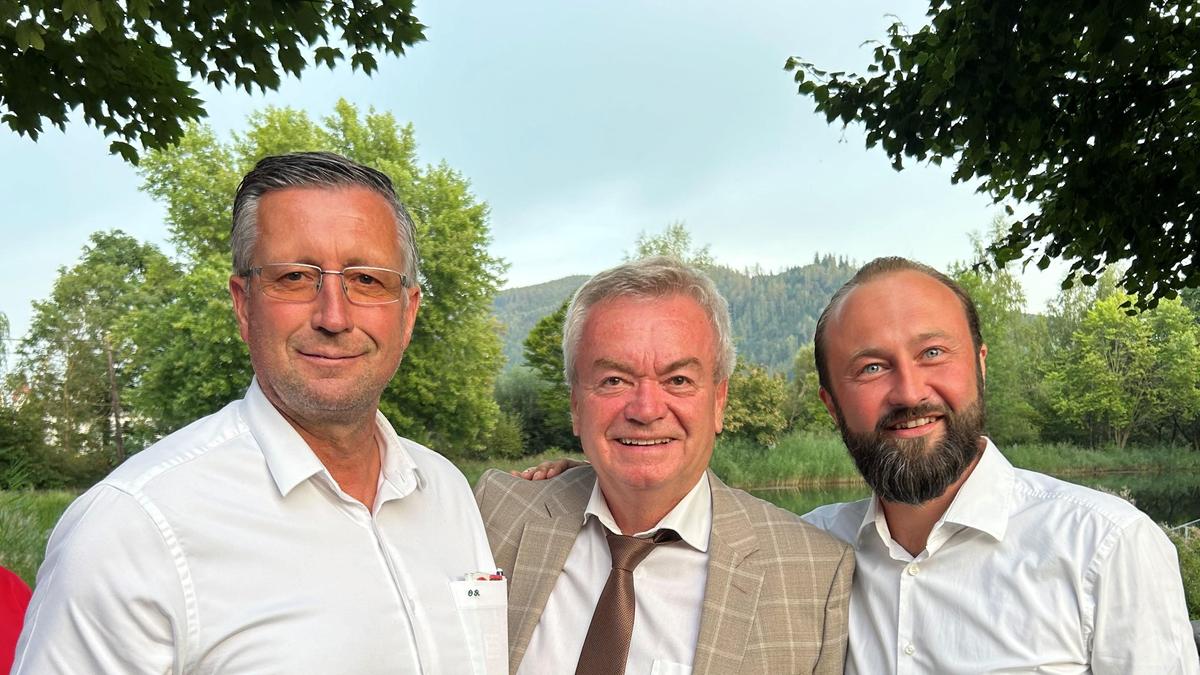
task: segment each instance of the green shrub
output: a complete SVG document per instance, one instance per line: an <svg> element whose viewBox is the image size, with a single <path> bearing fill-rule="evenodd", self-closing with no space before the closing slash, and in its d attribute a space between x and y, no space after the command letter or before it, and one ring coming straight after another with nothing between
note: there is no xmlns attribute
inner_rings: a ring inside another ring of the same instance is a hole
<svg viewBox="0 0 1200 675"><path fill-rule="evenodd" d="M1200 528L1191 527L1187 538L1182 534L1168 533L1178 552L1185 594L1189 616L1191 620L1200 620Z"/></svg>
<svg viewBox="0 0 1200 675"><path fill-rule="evenodd" d="M526 439L520 414L501 411L491 435L488 445L488 455L495 458L512 459L521 458L525 453Z"/></svg>

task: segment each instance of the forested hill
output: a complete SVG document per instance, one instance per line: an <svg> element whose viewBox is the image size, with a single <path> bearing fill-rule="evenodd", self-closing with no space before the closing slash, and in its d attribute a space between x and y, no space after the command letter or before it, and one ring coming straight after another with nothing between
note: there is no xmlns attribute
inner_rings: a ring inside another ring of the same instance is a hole
<svg viewBox="0 0 1200 675"><path fill-rule="evenodd" d="M739 271L723 266L711 267L708 272L729 303L739 356L742 360L763 365L776 372L789 372L798 349L810 341L817 317L834 291L852 275L857 266L845 259L828 255L817 258L810 264L773 273L750 270ZM506 328L504 336L504 352L509 367L523 362L522 344L531 327L542 317L552 312L586 280L587 276L572 276L537 285L504 290L499 293L494 304L495 315Z"/></svg>
<svg viewBox="0 0 1200 675"><path fill-rule="evenodd" d="M566 298L570 297L589 277L585 275L574 275L536 285L502 290L496 297L493 304L494 313L504 328L502 336L506 369L524 362L523 351L523 341L538 320L556 310Z"/></svg>

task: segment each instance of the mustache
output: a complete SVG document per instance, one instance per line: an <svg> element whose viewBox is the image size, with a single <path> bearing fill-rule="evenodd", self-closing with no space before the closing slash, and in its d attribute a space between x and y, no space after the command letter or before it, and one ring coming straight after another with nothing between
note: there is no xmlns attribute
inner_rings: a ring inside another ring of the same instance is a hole
<svg viewBox="0 0 1200 675"><path fill-rule="evenodd" d="M896 424L918 418L938 414L944 417L953 414L946 405L930 403L923 403L915 406L894 408L882 416L876 424L876 432L882 432Z"/></svg>

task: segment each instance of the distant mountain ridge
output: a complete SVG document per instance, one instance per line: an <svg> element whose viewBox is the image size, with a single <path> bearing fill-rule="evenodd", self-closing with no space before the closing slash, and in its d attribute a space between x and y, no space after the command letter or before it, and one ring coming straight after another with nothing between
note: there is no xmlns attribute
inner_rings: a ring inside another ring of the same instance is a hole
<svg viewBox="0 0 1200 675"><path fill-rule="evenodd" d="M504 354L506 361L505 369L524 363L523 342L537 321L554 311L590 277L586 275L574 275L535 285L502 290L497 295L493 303L493 311L504 328L502 336Z"/></svg>
<svg viewBox="0 0 1200 675"><path fill-rule="evenodd" d="M858 266L846 259L827 255L815 257L812 263L773 273L751 270L738 271L724 266L713 266L707 271L729 303L735 341L740 359L765 366L773 372L790 372L796 352L811 340L816 320L832 294L851 277ZM502 290L496 297L493 307L496 316L506 329L503 335L503 352L507 360L506 368L524 363L522 342L537 321L553 311L587 279L587 275L575 275L532 286Z"/></svg>

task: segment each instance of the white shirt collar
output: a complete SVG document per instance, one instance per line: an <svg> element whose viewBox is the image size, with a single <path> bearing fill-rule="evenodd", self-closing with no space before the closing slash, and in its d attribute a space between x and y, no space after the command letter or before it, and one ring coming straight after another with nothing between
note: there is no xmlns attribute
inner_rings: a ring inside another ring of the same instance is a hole
<svg viewBox="0 0 1200 675"><path fill-rule="evenodd" d="M707 471L705 471L695 485L680 502L653 527L643 532L639 532L634 536L649 536L664 528L671 529L678 533L681 539L693 548L701 552L707 552L712 523L712 498ZM587 506L585 510L584 520L585 524L589 516L596 518L604 527L615 533L620 533L621 529L617 526L597 481L594 486Z"/></svg>
<svg viewBox="0 0 1200 675"><path fill-rule="evenodd" d="M243 415L248 428L261 449L269 471L281 495L285 497L299 484L317 475L322 475L332 484L332 477L304 440L263 393L255 377L252 381L244 398ZM376 436L381 452L381 474L379 478L380 502L409 495L414 489L423 489L426 483L411 456L404 447L403 443L377 411Z"/></svg>
<svg viewBox="0 0 1200 675"><path fill-rule="evenodd" d="M981 437L987 442L982 456L946 511L934 526L930 534L927 549L932 554L944 541L942 526L947 523L977 530L988 534L998 541L1002 541L1007 530L1011 508L1014 471L1011 465L988 437ZM875 531L880 539L897 554L899 546L892 540L878 496L873 495L858 530L859 543L867 532Z"/></svg>
<svg viewBox="0 0 1200 675"><path fill-rule="evenodd" d="M940 521L962 525L988 534L998 541L1003 541L1008 526L1013 497L1014 469L989 438L983 437L986 442L985 450L971 474L961 488Z"/></svg>

